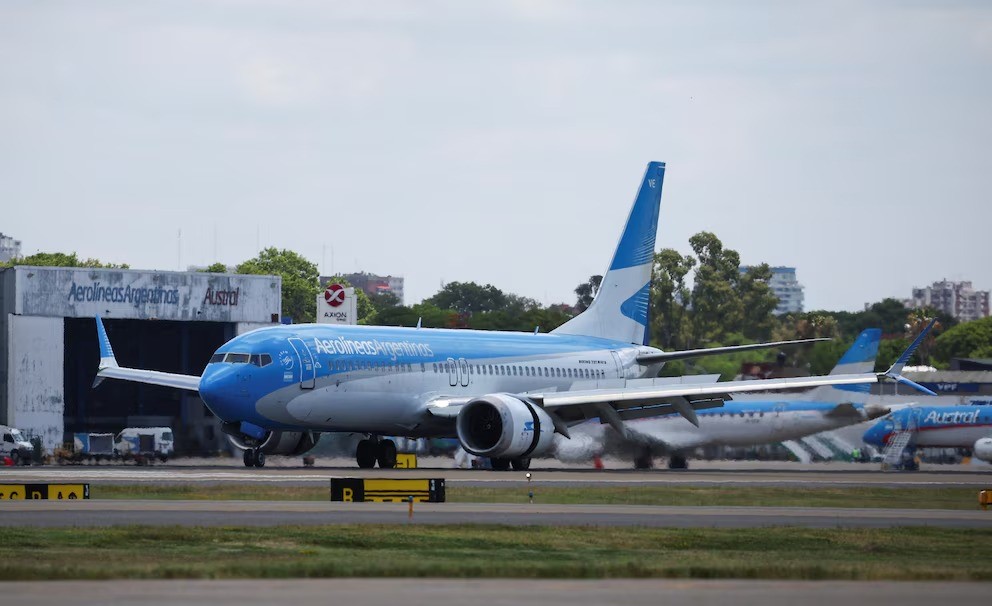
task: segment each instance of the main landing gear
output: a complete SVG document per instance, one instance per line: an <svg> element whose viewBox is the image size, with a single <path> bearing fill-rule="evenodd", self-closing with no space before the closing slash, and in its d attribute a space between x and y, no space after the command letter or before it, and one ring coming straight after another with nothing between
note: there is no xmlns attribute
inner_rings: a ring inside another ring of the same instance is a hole
<svg viewBox="0 0 992 606"><path fill-rule="evenodd" d="M264 467L266 457L264 452L259 449L245 449L243 452L243 462L246 467L257 467L259 468Z"/></svg>
<svg viewBox="0 0 992 606"><path fill-rule="evenodd" d="M379 440L372 438L361 440L358 444L356 451L356 458L359 467L363 469L371 469L378 463L379 467L385 469L390 469L395 468L397 460L397 449L395 443L391 440Z"/></svg>
<svg viewBox="0 0 992 606"><path fill-rule="evenodd" d="M490 462L493 470L498 471L508 471L511 467L515 471L524 471L530 468L531 458L526 457L512 459L504 458L491 458Z"/></svg>
<svg viewBox="0 0 992 606"><path fill-rule="evenodd" d="M674 470L683 470L688 469L689 466L686 457L679 455L670 455L668 463L668 468Z"/></svg>

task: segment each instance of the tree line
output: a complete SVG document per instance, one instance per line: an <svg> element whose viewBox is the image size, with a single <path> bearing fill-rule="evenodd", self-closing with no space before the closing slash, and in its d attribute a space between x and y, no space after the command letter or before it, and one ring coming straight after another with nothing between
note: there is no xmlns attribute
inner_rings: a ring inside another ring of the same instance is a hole
<svg viewBox="0 0 992 606"><path fill-rule="evenodd" d="M992 357L992 317L959 325L955 319L932 309L906 309L898 299L884 299L859 312L813 311L775 316L777 300L770 287L771 269L766 263L742 270L738 251L725 247L715 234L703 231L689 238L690 254L667 248L656 252L654 259L649 331L651 344L666 350L675 350L828 336L833 341L786 350L784 363L817 374L827 373L864 328L881 328L883 335L876 368L885 369L933 317L939 321L933 332L918 350L915 361L945 368L954 357ZM574 289L575 301L544 306L532 298L506 292L490 284L451 281L423 302L405 307L391 292L370 296L356 288L359 324L453 328L549 332L588 307L598 291L603 277L595 274ZM283 315L298 323L315 321L315 300L321 289L318 266L292 250L268 248L235 267L235 273L281 275ZM743 362L772 362L779 352L767 351L704 358L667 364L664 374L718 373L728 378L735 375ZM38 253L3 264L96 268L129 268L126 264L106 264L94 259L81 259L74 253ZM220 273L228 271L226 265L217 262L202 271ZM334 276L331 281L351 286L342 276Z"/></svg>

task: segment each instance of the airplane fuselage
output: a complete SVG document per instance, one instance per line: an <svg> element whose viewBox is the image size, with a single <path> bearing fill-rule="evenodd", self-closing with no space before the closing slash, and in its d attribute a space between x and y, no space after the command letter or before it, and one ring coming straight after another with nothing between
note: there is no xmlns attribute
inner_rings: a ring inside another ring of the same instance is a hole
<svg viewBox="0 0 992 606"><path fill-rule="evenodd" d="M978 440L992 435L992 408L985 406L933 406L908 408L895 412L879 421L865 432L863 441L881 447L885 446L892 438L895 432L900 429L912 428L914 432L909 445L921 447L971 448Z"/></svg>
<svg viewBox="0 0 992 606"><path fill-rule="evenodd" d="M787 402L731 402L717 408L698 411L699 427L692 426L676 415L667 415L630 422L627 426L633 439L623 440L607 426L594 422L586 422L572 429L573 440L556 439L556 455L563 459L576 461L612 452L628 454L635 452L639 445L651 445L656 451L664 451L668 454L685 453L696 448L714 445L733 446L747 446L786 441L860 422L866 419L860 405L850 405L838 414L838 402L797 401Z"/></svg>
<svg viewBox="0 0 992 606"><path fill-rule="evenodd" d="M618 380L639 377L658 367L637 364L637 355L659 350L600 338L568 335L487 331L310 324L264 328L236 337L218 349L205 369L200 382L200 396L215 415L228 422L248 422L268 430L359 431L415 437L438 434L442 426L451 427L426 414L427 404L440 398L460 398L501 392L557 391L615 385Z"/></svg>

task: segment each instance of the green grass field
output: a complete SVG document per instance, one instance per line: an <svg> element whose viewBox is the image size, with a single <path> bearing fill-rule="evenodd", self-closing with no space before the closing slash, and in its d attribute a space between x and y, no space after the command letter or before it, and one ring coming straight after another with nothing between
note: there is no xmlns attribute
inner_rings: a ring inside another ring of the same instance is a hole
<svg viewBox="0 0 992 606"><path fill-rule="evenodd" d="M365 525L353 526L244 528L128 527L106 528L0 528L0 580L147 578L213 578L372 577L661 578L715 578L901 580L992 580L992 531L921 528L885 529L671 529L641 528Z"/></svg>
<svg viewBox="0 0 992 606"><path fill-rule="evenodd" d="M935 487L893 488L859 487L825 488L765 487L617 486L573 487L541 486L536 484L527 488L447 486L447 499L452 502L521 503L528 501L528 490L534 490L536 502L560 504L622 504L688 506L793 506L816 507L871 507L929 509L974 509L978 507L977 495L980 488ZM329 486L295 487L282 487L269 484L225 484L216 486L190 485L164 486L130 485L126 486L93 484L90 495L96 499L289 500L328 500Z"/></svg>

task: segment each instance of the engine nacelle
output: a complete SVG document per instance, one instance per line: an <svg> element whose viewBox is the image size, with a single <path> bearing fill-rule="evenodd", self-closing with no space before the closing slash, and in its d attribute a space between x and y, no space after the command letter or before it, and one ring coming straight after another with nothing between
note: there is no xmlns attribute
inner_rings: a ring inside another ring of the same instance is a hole
<svg viewBox="0 0 992 606"><path fill-rule="evenodd" d="M538 405L507 394L489 394L472 400L462 407L456 419L457 436L463 448L474 455L497 458L520 458L540 455L549 451L553 445L554 426L550 416Z"/></svg>
<svg viewBox="0 0 992 606"><path fill-rule="evenodd" d="M975 443L972 450L974 457L987 462L992 462L992 438L987 437L977 440Z"/></svg>
<svg viewBox="0 0 992 606"><path fill-rule="evenodd" d="M295 456L300 455L312 449L319 440L321 434L309 431L296 432L278 431L270 431L261 441L248 439L242 434L228 433L228 439L235 447L241 450L256 448L269 455L282 455Z"/></svg>

